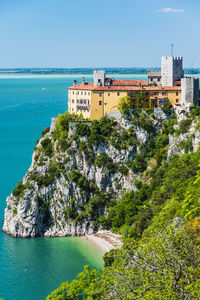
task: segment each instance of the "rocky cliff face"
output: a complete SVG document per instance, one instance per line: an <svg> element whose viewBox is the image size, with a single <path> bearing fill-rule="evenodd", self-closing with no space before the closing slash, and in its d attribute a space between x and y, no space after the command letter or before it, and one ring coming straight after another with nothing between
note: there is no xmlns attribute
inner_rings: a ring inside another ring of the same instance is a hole
<svg viewBox="0 0 200 300"><path fill-rule="evenodd" d="M118 114L115 120L107 119L110 121L87 123L60 118L57 122L56 127L45 133L35 148L32 159L32 164L23 179L7 199L3 229L4 231L17 237L54 236L79 236L96 232L99 227L98 218L106 213L108 204L118 200L122 196L123 190L135 189L134 181L139 177L137 169L133 163L136 157L142 154L152 140L163 131L163 121L167 122L168 118L161 109L155 109L154 113L143 112L143 122L135 121L135 117L125 119ZM175 148L182 140L192 136L192 145L196 149L199 142L199 132L194 129L198 125L194 122L189 125L189 131L178 136L174 134L170 137L170 143L168 147L168 156L175 153L180 153L180 149Z"/></svg>

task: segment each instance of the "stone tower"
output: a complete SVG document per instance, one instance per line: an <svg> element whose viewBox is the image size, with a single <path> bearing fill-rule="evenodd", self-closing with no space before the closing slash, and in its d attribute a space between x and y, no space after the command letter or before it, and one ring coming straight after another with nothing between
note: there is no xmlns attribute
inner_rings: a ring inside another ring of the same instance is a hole
<svg viewBox="0 0 200 300"><path fill-rule="evenodd" d="M103 70L98 70L94 71L94 85L97 86L104 86L105 84L105 71Z"/></svg>
<svg viewBox="0 0 200 300"><path fill-rule="evenodd" d="M184 76L183 65L183 61L182 57L175 57L171 56L169 57L162 57L161 60L161 74L162 78L161 80L162 86L173 86L175 81L180 81Z"/></svg>
<svg viewBox="0 0 200 300"><path fill-rule="evenodd" d="M181 79L181 105L185 106L186 108L192 106L198 106L199 104L199 79L192 77L186 77Z"/></svg>

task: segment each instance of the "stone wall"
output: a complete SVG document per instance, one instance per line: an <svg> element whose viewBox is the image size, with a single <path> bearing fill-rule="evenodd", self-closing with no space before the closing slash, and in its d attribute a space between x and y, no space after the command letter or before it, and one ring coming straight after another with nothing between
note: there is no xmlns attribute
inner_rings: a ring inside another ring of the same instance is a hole
<svg viewBox="0 0 200 300"><path fill-rule="evenodd" d="M186 106L184 107L194 106L192 105L197 106L199 103L199 79L191 77L186 77L181 79L181 87L182 91L181 95L181 105Z"/></svg>

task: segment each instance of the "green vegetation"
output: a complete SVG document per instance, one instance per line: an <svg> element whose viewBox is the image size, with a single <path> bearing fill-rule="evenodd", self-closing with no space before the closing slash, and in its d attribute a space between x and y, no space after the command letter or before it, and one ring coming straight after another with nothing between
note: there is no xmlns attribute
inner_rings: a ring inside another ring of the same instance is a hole
<svg viewBox="0 0 200 300"><path fill-rule="evenodd" d="M141 92L137 92L136 95L136 106L138 109L142 108L143 96L143 95Z"/></svg>
<svg viewBox="0 0 200 300"><path fill-rule="evenodd" d="M42 136L43 136L50 131L50 127L46 127L42 132Z"/></svg>
<svg viewBox="0 0 200 300"><path fill-rule="evenodd" d="M15 198L20 198L24 196L24 192L25 190L30 188L30 184L28 182L25 184L22 183L22 181L19 181L13 192L13 196L17 197Z"/></svg>
<svg viewBox="0 0 200 300"><path fill-rule="evenodd" d="M41 146L36 147L36 154L38 166L48 165L47 169L43 175L34 170L29 175L30 180L36 181L39 187L44 187L54 183L57 178L64 176L66 183L77 188L78 192L82 197L82 201L77 201L76 194L72 189L69 202L65 203L63 199L59 200L63 207L63 215L66 221L71 221L76 224L80 224L85 221L91 222L96 226L121 234L124 244L122 249L109 252L104 256L105 264L103 274L86 266L82 272L71 283L65 282L46 299L149 299L178 299L198 299L198 293L200 286L200 273L199 264L200 242L199 238L200 230L200 150L193 154L192 145L192 135L179 144L179 148L186 153L181 156L173 156L167 158L170 134L176 136L187 132L193 120L197 121L196 130L199 130L199 123L200 109L192 110L188 115L187 119L178 123L167 100L163 108L170 120L163 122L156 120L152 110L141 108L141 95L136 96L138 108L131 112L131 101L129 97L121 98L120 108L126 119L127 127L119 125L114 119L105 117L98 121L92 121L82 122L79 117L66 113L58 117L54 134L42 137ZM68 166L78 157L86 159L86 163L95 167L102 168L106 176L102 180L102 185L107 192L99 191L94 179L90 181L81 170L70 167L70 172ZM39 208L44 214L46 225L50 218L48 210L51 199L45 200L37 196ZM120 179L121 175L127 176L132 173L137 180L133 183L133 190L123 190L123 185ZM127 160L117 163L102 149L109 148L125 156ZM29 187L20 181L12 194L17 198L23 197L25 189ZM74 129L72 134L68 139L69 124L73 120ZM17 215L17 208L13 207L13 215ZM127 150L132 154L126 157ZM118 193L122 195L119 200ZM43 135L47 134L46 128Z"/></svg>
<svg viewBox="0 0 200 300"><path fill-rule="evenodd" d="M131 109L133 108L132 99L128 96L126 96L122 98L121 97L118 108L122 113L124 115L129 114Z"/></svg>
<svg viewBox="0 0 200 300"><path fill-rule="evenodd" d="M200 228L198 219L198 224L189 224L189 226L181 226L177 225L171 226L143 239L138 244L133 240L127 240L122 250L113 251L105 257L106 266L102 274L95 270L90 270L89 266L85 266L84 271L78 274L77 278L70 283L62 283L60 287L47 297L47 300L58 299L146 299L150 300L181 299L198 299L200 286L199 249L200 245L198 235Z"/></svg>
<svg viewBox="0 0 200 300"><path fill-rule="evenodd" d="M44 138L46 139L42 140L41 145L43 149L45 155L51 157L53 154L53 148L52 141L48 138Z"/></svg>
<svg viewBox="0 0 200 300"><path fill-rule="evenodd" d="M177 134L182 134L187 132L189 128L190 124L191 126L192 121L193 120L189 118L187 119L182 120L179 124L179 129L177 130Z"/></svg>

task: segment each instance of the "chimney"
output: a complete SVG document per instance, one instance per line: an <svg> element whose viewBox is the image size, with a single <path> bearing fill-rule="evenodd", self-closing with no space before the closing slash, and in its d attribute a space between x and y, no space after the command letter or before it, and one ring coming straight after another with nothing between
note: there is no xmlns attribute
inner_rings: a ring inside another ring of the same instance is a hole
<svg viewBox="0 0 200 300"><path fill-rule="evenodd" d="M76 86L77 84L77 80L73 80L73 86Z"/></svg>
<svg viewBox="0 0 200 300"><path fill-rule="evenodd" d="M83 75L82 80L82 84L85 84L85 77Z"/></svg>

